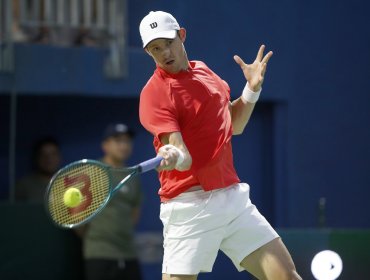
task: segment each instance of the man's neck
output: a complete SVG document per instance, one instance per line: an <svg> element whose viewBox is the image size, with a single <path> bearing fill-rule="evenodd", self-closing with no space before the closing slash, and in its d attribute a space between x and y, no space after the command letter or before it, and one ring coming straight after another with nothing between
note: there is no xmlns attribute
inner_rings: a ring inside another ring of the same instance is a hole
<svg viewBox="0 0 370 280"><path fill-rule="evenodd" d="M190 63L188 59L186 59L186 64L183 65L182 70L183 71L187 71L189 69L189 65Z"/></svg>

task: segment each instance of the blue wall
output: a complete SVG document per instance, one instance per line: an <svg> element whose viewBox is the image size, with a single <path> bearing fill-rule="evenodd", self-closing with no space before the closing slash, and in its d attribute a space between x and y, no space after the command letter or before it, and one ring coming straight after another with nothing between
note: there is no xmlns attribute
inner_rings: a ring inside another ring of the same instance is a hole
<svg viewBox="0 0 370 280"><path fill-rule="evenodd" d="M138 25L142 17L150 10L164 9L174 13L181 24L188 29L187 50L190 58L203 60L230 84L234 98L238 96L244 84L241 71L231 58L236 52L250 62L254 57L259 45L264 42L275 53L269 65L259 112L252 120L252 129L235 141L237 153L236 164L242 178L254 185L257 200L260 207L265 210L277 226L294 227L311 227L317 225L317 202L320 196L327 197L327 223L333 227L370 227L370 210L368 199L370 192L370 132L369 128L370 46L368 4L364 1L242 1L147 1L129 1L129 75L127 79L110 81L105 78L101 71L104 52L94 49L66 49L43 46L17 46L16 75L0 75L1 109L0 130L1 136L0 165L6 168L8 129L8 95L13 85L20 95L18 131L18 176L25 172L27 153L33 139L45 133L54 133L61 138L67 161L73 159L67 155L98 157L100 132L105 122L111 119L124 119L134 123L140 131L138 142L143 147L131 161L135 162L153 154L150 136L140 129L137 120L137 97L153 68L153 64L140 48ZM155 196L157 184L152 173L147 201L149 206L158 207L158 200ZM258 139L264 139L270 164L259 162L263 152ZM252 161L259 161L258 175L249 174L247 168ZM41 114L46 103L58 110ZM90 107L99 106L93 111L84 111L85 101ZM262 192L260 184L270 184L272 189L267 187ZM263 121L264 109L268 112L269 120ZM2 179L2 194L6 188L6 179ZM152 227L149 223L141 225L143 229ZM250 147L243 148L244 143L250 143ZM260 151L247 153L248 149ZM39 99L31 97L39 94Z"/></svg>

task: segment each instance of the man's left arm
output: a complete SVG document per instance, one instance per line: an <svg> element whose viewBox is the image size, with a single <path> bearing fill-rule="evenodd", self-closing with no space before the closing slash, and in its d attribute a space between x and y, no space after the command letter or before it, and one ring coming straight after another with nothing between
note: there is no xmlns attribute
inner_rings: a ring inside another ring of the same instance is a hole
<svg viewBox="0 0 370 280"><path fill-rule="evenodd" d="M265 47L266 46L262 45L259 50L256 57L255 61L251 64L246 64L239 56L235 55L234 59L239 66L240 66L247 81L246 85L241 96L237 99L230 103L230 110L233 128L233 134L236 135L241 134L249 120L260 94L266 71L268 62L272 55L272 51L268 52L265 56L263 56Z"/></svg>

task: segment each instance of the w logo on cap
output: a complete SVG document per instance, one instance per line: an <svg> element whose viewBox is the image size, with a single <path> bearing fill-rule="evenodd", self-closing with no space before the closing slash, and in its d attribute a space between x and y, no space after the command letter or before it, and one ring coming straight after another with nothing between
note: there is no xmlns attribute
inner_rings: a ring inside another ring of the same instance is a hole
<svg viewBox="0 0 370 280"><path fill-rule="evenodd" d="M161 11L152 11L142 19L139 29L144 48L152 41L156 39L162 38L167 39L174 39L176 36L178 30L180 30L180 27L175 18L171 14Z"/></svg>

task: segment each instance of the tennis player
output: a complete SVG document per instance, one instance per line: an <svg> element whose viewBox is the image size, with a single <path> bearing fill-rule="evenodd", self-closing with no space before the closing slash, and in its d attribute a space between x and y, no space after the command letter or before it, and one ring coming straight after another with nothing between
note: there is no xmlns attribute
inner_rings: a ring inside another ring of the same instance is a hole
<svg viewBox="0 0 370 280"><path fill-rule="evenodd" d="M234 167L231 141L232 135L241 134L249 120L260 93L271 51L264 55L265 46L261 46L253 63L247 65L238 55L233 58L241 68L247 83L240 97L230 103L230 89L227 83L218 76L201 61L189 61L185 49L186 30L182 28L171 14L157 10L144 17L139 27L144 49L153 59L157 66L156 70L143 89L140 98L140 121L147 130L154 135L154 146L158 154L164 157L159 169L161 208L160 217L164 226L164 253L162 271L164 280L171 279L196 279L199 272L211 272L218 250L222 250L231 260L239 271L246 270L259 279L301 279L297 273L291 257L278 234L250 201L249 196L249 185L240 181Z"/></svg>

